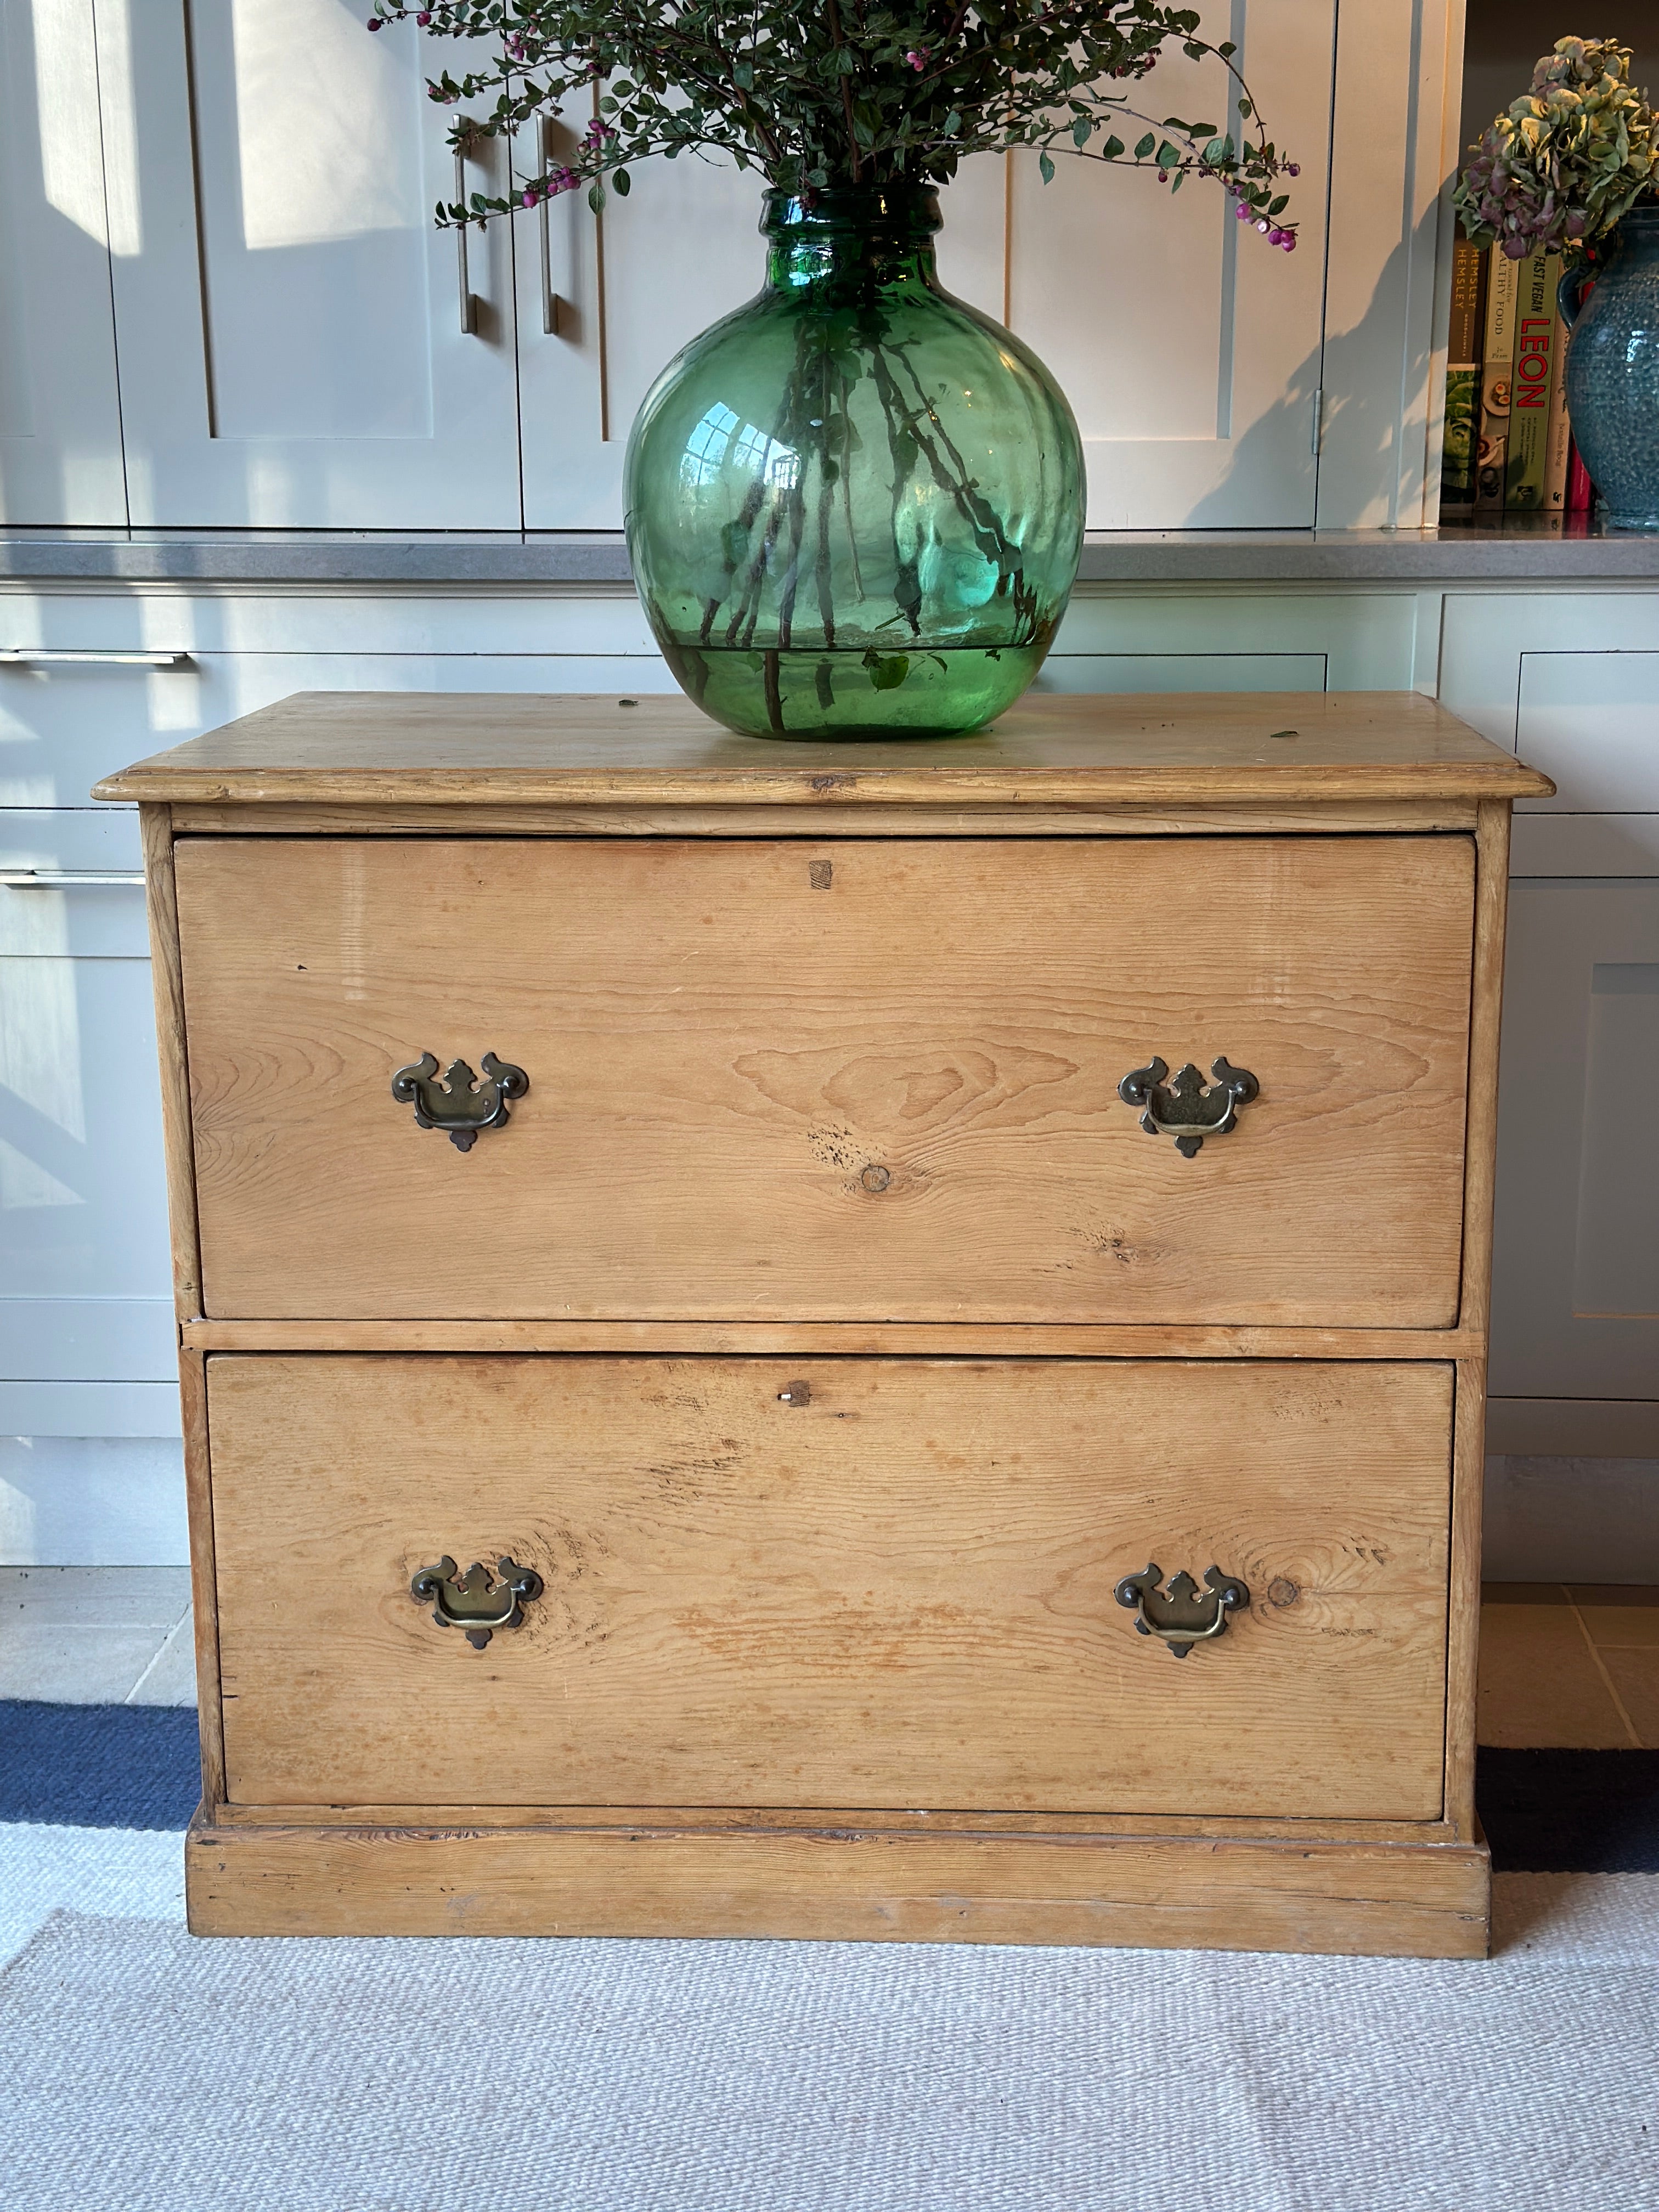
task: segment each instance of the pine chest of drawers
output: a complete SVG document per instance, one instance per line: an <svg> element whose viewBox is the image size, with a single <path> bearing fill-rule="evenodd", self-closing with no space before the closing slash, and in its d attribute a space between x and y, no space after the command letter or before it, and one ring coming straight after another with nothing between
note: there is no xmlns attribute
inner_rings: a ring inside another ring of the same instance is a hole
<svg viewBox="0 0 1659 2212"><path fill-rule="evenodd" d="M200 1932L688 1934L1127 1943L1469 1955L1486 1945L1487 1861L1473 1812L1474 1680L1492 1132L1509 804L1547 782L1414 695L1033 699L979 738L909 746L777 744L730 738L678 700L305 695L136 767L98 788L143 805L167 1123L201 1697L204 1802L186 1843L191 1925Z"/></svg>

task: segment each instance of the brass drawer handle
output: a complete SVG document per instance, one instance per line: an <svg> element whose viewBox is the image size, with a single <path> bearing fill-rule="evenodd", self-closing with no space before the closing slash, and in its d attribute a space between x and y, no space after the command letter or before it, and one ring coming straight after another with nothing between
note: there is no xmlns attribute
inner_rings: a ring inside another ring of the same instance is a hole
<svg viewBox="0 0 1659 2212"><path fill-rule="evenodd" d="M1157 1564L1151 1564L1141 1572L1126 1577L1117 1584L1114 1594L1120 1606L1137 1609L1137 1632L1164 1641L1174 1656L1183 1659L1195 1642L1221 1635L1232 1612L1249 1605L1250 1593L1243 1580L1223 1575L1218 1565L1212 1565L1206 1573L1207 1593L1201 1590L1184 1569L1172 1578L1166 1594L1159 1590L1164 1571Z"/></svg>
<svg viewBox="0 0 1659 2212"><path fill-rule="evenodd" d="M525 1070L498 1060L491 1051L483 1054L481 1079L464 1060L454 1060L438 1081L438 1060L428 1051L416 1064L398 1070L392 1081L392 1096L401 1103L413 1104L418 1127L444 1130L459 1151L469 1152L480 1131L504 1125L508 1119L507 1100L525 1097L530 1085Z"/></svg>
<svg viewBox="0 0 1659 2212"><path fill-rule="evenodd" d="M521 1626L523 1604L540 1597L544 1585L539 1575L502 1555L497 1562L499 1577L494 1580L482 1563L475 1561L463 1576L452 1558L445 1554L435 1565L418 1571L410 1583L410 1595L419 1602L434 1601L433 1620L440 1626L462 1628L473 1648L482 1650L489 1644L494 1631Z"/></svg>
<svg viewBox="0 0 1659 2212"><path fill-rule="evenodd" d="M1127 1104L1143 1109L1140 1127L1150 1134L1172 1136L1182 1156L1191 1159L1199 1152L1206 1138L1224 1135L1235 1127L1237 1109L1257 1097L1261 1085L1250 1072L1232 1066L1224 1055L1212 1063L1212 1085L1206 1089L1196 1066L1188 1061L1167 1085L1168 1063L1156 1055L1146 1066L1127 1073L1118 1085L1119 1097Z"/></svg>

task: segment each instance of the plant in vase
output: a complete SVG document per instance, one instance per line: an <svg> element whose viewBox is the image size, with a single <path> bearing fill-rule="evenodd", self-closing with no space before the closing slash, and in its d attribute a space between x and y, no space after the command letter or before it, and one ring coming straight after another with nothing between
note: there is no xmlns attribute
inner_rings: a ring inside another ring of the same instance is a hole
<svg viewBox="0 0 1659 2212"><path fill-rule="evenodd" d="M473 106L455 135L511 135L537 115L575 108L585 116L579 153L504 194L439 207L441 223L481 222L577 190L599 210L646 157L727 159L763 179L768 279L757 297L688 345L656 380L634 425L626 462L627 535L639 592L671 669L690 696L732 729L756 734L947 735L981 726L1020 696L1048 651L1075 577L1085 519L1082 448L1070 406L1040 360L1002 325L942 290L933 267L938 191L969 155L1034 148L1046 183L1056 154L1152 171L1171 193L1197 178L1230 194L1239 221L1287 252L1297 243L1281 180L1297 173L1267 137L1229 45L1200 39L1197 13L1140 0L916 0L901 7L835 0L805 9L775 0L732 9L714 0L449 0L431 7L381 6L370 27L410 15L436 33L489 42L481 68L430 83L434 100ZM1190 59L1218 63L1226 104L1210 122L1141 112L1135 89L1172 41Z"/></svg>
<svg viewBox="0 0 1659 2212"><path fill-rule="evenodd" d="M1467 234L1477 244L1498 243L1510 258L1558 252L1567 264L1560 285L1561 315L1572 334L1565 371L1568 405L1579 448L1613 526L1659 530L1659 114L1630 81L1631 51L1613 40L1568 37L1537 63L1530 88L1484 132L1453 193ZM1595 294L1583 301L1592 276Z"/></svg>

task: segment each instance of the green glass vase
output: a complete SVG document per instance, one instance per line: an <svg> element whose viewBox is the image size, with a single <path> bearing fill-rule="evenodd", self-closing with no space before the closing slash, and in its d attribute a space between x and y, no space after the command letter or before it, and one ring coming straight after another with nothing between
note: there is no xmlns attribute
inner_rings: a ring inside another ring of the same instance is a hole
<svg viewBox="0 0 1659 2212"><path fill-rule="evenodd" d="M976 729L1005 709L1031 684L1052 642L1075 577L1084 526L1084 471L1080 438L1068 403L1042 362L1008 331L939 287L932 244L941 219L932 188L884 185L824 191L811 200L770 191L762 225L770 245L765 289L680 352L647 393L631 434L626 464L627 534L637 589L672 674L696 704L733 731L762 736L939 737Z"/></svg>

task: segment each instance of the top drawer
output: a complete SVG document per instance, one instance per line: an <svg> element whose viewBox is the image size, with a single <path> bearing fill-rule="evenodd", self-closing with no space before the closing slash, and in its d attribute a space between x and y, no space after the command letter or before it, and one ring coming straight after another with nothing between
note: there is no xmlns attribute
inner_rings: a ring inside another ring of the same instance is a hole
<svg viewBox="0 0 1659 2212"><path fill-rule="evenodd" d="M1062 1321L1443 1326L1456 1320L1474 883L1473 841L1447 836L757 841L192 838L179 842L177 872L205 1303L210 1316ZM1120 1079L1154 1059L1249 1070L1261 1091L1190 1158L1119 1097ZM425 1054L479 1068L485 1052L525 1070L529 1091L464 1152L393 1098L392 1075Z"/></svg>

